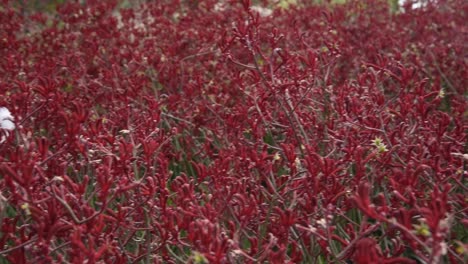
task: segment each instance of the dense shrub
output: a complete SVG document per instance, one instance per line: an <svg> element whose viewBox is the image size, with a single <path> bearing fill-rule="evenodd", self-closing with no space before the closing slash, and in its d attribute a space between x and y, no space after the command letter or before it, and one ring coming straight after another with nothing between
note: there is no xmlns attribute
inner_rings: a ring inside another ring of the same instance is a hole
<svg viewBox="0 0 468 264"><path fill-rule="evenodd" d="M462 263L467 260L467 115L467 2L461 0L431 1L416 9L410 3L399 9L383 1L285 1L229 1L161 0L129 5L129 1L65 1L61 4L42 5L39 9L4 0L0 12L0 106L4 108L0 120L12 121L6 109L14 116L15 129L1 126L0 161L1 213L0 253L3 263L340 263Z"/></svg>

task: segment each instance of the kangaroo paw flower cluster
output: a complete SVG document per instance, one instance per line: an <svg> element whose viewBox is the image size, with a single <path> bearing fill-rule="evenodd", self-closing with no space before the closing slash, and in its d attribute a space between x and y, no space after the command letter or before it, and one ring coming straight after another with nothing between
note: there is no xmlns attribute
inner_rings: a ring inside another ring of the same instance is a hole
<svg viewBox="0 0 468 264"><path fill-rule="evenodd" d="M0 255L1 263L223 263L345 263L362 264L465 263L468 258L467 139L468 118L467 0L200 0L140 0L34 1L0 0Z"/></svg>

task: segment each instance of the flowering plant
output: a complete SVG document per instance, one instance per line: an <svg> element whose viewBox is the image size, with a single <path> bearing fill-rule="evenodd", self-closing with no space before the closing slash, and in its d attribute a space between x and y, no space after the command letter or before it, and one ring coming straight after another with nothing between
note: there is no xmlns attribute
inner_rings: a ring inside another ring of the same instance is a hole
<svg viewBox="0 0 468 264"><path fill-rule="evenodd" d="M394 7L395 1L377 0L317 1L226 1L204 0L116 1L13 1L3 0L0 9L0 106L1 145L0 155L0 263L442 263L464 263L468 260L466 179L467 143L467 108L466 0L426 1L425 5ZM6 136L15 128L15 138Z"/></svg>

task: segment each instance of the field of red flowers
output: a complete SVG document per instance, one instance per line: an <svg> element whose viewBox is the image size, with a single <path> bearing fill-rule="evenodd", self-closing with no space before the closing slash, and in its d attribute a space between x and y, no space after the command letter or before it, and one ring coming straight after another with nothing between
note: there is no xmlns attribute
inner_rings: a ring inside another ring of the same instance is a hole
<svg viewBox="0 0 468 264"><path fill-rule="evenodd" d="M0 263L352 263L357 264L390 263L468 263L468 91L468 2L461 0L431 1L414 9L410 2L400 7L383 0L314 1L184 0L134 1L101 0L63 1L29 9L28 2L1 0L0 16Z"/></svg>

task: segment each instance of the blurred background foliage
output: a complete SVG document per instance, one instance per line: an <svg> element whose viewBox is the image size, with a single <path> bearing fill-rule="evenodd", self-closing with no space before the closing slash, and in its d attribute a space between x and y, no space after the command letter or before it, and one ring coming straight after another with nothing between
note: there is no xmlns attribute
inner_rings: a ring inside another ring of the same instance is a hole
<svg viewBox="0 0 468 264"><path fill-rule="evenodd" d="M79 2L86 5L87 0L21 0L12 2L16 2L16 6L25 12L38 12L55 13L57 6L66 2ZM350 0L252 0L252 5L275 6L283 8L288 8L292 5L329 5L342 4ZM143 2L151 1L153 0L118 0L120 7L128 8L129 7L138 5ZM391 10L395 12L399 10L399 0L387 0L387 1L391 7ZM202 1L204 0L182 0L181 3L185 2ZM218 0L222 2L227 0Z"/></svg>

